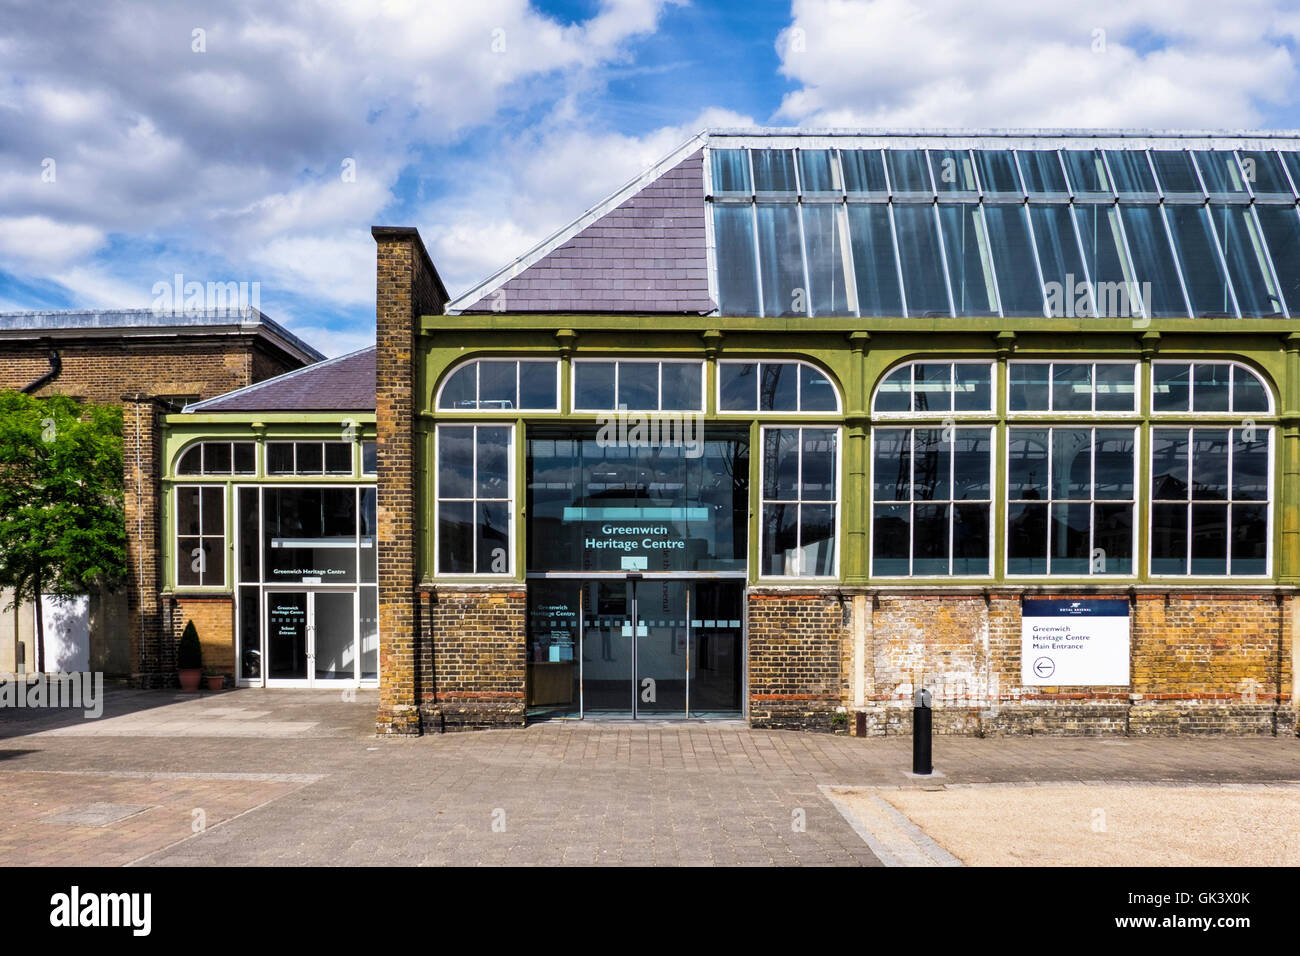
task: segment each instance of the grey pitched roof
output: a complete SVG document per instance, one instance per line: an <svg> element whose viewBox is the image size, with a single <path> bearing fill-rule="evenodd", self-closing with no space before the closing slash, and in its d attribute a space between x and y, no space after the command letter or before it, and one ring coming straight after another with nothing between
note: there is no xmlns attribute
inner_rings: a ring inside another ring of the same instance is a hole
<svg viewBox="0 0 1300 956"><path fill-rule="evenodd" d="M184 412L250 412L373 411L376 407L376 348L372 346L352 353L328 360L187 406Z"/></svg>
<svg viewBox="0 0 1300 956"><path fill-rule="evenodd" d="M49 338L53 339L119 337L141 338L194 335L258 334L304 362L317 362L326 357L254 307L248 306L194 311L160 311L149 309L23 311L0 312L0 339Z"/></svg>

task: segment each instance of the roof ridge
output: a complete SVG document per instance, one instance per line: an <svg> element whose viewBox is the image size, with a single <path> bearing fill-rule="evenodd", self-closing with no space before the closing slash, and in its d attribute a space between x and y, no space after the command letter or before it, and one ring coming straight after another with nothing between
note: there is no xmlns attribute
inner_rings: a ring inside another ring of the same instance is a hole
<svg viewBox="0 0 1300 956"><path fill-rule="evenodd" d="M187 405L181 411L186 414L201 410L209 404L229 399L233 397L250 393L267 386L281 383L304 373L317 371L342 361L377 349L377 345L370 345L346 354L323 360L277 376Z"/></svg>

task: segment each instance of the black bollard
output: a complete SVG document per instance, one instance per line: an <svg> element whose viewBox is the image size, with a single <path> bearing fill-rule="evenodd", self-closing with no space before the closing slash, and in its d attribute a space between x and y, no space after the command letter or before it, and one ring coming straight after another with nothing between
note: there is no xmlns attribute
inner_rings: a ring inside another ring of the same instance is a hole
<svg viewBox="0 0 1300 956"><path fill-rule="evenodd" d="M913 775L929 775L933 772L932 759L932 722L931 695L928 690L918 689L914 698L913 721Z"/></svg>

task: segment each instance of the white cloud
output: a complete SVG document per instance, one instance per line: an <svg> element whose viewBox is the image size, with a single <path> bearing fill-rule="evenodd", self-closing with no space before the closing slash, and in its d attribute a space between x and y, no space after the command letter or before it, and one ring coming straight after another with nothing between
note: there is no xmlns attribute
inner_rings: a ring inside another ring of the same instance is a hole
<svg viewBox="0 0 1300 956"><path fill-rule="evenodd" d="M60 222L45 216L29 215L16 217L0 217L0 263L8 263L12 267L38 269L61 266L68 262L84 257L101 246L105 239L101 231L89 225Z"/></svg>
<svg viewBox="0 0 1300 956"><path fill-rule="evenodd" d="M1295 36L1300 22L1284 0L1238 0L1229 10L1216 0L1106 0L1090 4L1046 4L1036 0L989 0L974 7L962 0L794 0L790 25L777 40L782 73L801 86L784 98L777 116L805 126L974 127L1243 127L1260 123L1264 105L1291 102L1297 76L1292 54L1279 37Z"/></svg>

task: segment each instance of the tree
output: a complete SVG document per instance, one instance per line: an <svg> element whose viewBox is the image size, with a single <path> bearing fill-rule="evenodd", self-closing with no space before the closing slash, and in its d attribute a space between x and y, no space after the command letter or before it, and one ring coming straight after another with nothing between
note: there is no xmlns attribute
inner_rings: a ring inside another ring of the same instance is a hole
<svg viewBox="0 0 1300 956"><path fill-rule="evenodd" d="M126 545L122 443L122 413L119 407L78 402L60 394L39 399L16 391L0 391L0 585L14 590L14 606L30 599L35 603L37 627L36 670L44 672L44 626L40 595L71 596L102 588L113 591L126 577Z"/></svg>

